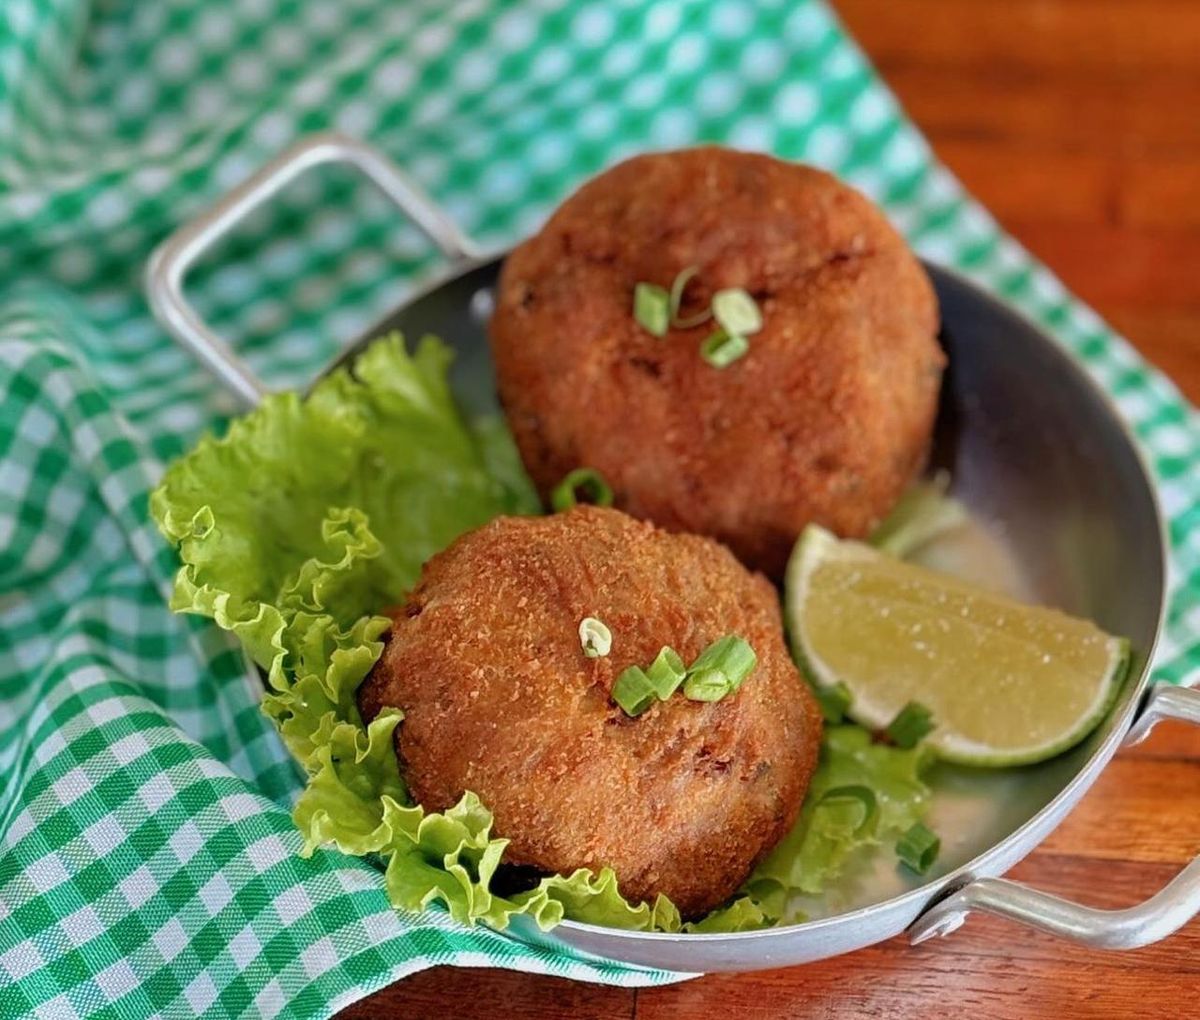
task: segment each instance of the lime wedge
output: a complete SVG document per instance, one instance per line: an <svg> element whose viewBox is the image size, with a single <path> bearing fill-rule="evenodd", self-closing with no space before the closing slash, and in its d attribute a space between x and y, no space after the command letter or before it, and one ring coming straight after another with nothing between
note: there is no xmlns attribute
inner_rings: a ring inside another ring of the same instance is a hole
<svg viewBox="0 0 1200 1020"><path fill-rule="evenodd" d="M943 759L973 765L1000 766L1031 763L1051 757L1081 741L1104 717L1124 677L1128 658L1128 642L1105 634L1093 624L1052 609L1025 605L942 574L898 560L866 545L838 538L812 525L803 533L789 561L785 586L786 615L793 653L818 688L844 683L852 699L846 714L866 727L882 731L912 701L930 709L935 726L926 741Z"/></svg>

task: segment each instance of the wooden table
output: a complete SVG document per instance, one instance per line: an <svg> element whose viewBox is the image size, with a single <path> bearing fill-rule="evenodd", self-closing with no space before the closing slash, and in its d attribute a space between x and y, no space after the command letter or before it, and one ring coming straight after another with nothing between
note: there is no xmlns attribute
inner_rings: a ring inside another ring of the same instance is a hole
<svg viewBox="0 0 1200 1020"><path fill-rule="evenodd" d="M842 16L944 160L1004 225L1171 376L1193 401L1200 400L1200 4L1192 0L836 0ZM1180 1018L1200 1011L1200 921L1158 945L1123 954L1089 951L988 918L974 917L954 936L912 949L901 939L824 963L758 974L707 977L667 988L629 991L499 971L428 970L348 1008L342 1018L589 1017L652 1020L680 1017L928 1018ZM1162 725L1145 745L1121 753L1061 829L1011 874L1039 887L1101 906L1126 906L1155 892L1200 849L1200 730Z"/></svg>

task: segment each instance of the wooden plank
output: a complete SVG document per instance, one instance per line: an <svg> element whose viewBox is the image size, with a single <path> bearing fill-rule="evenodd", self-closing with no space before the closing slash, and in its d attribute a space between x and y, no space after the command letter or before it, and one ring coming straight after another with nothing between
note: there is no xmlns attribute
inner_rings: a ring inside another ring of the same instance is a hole
<svg viewBox="0 0 1200 1020"><path fill-rule="evenodd" d="M968 954L1007 958L1018 957L1031 963L1044 962L1084 968L1091 966L1138 971L1150 969L1173 973L1200 973L1200 925L1190 924L1170 938L1133 952L1117 953L1095 950L1036 931L1017 927L997 919L973 917L963 929L940 942L946 948L960 947ZM1173 862L1152 863L1121 861L1096 862L1084 860L1072 854L1059 855L1042 850L1012 869L1008 877L1070 900L1103 909L1120 909L1139 903L1160 891L1178 872L1191 855Z"/></svg>
<svg viewBox="0 0 1200 1020"><path fill-rule="evenodd" d="M1125 226L1173 231L1195 231L1200 228L1200 157L1164 157L1152 159L1130 159L1122 169L1117 206L1119 220Z"/></svg>
<svg viewBox="0 0 1200 1020"><path fill-rule="evenodd" d="M417 973L354 1004L337 1014L338 1020L420 1020L425 1017L443 1020L497 1020L517 1016L525 1020L549 1020L562 1017L586 1017L598 1020L630 1020L634 1011L634 991L581 983L559 978L493 969L468 969L437 967Z"/></svg>
<svg viewBox="0 0 1200 1020"><path fill-rule="evenodd" d="M686 1016L704 1020L724 1017L734 1002L740 1020L781 1017L909 1019L913 1017L978 1016L1019 1020L1060 1015L1108 1020L1123 1016L1178 1020L1180 989L1200 985L1200 924L1193 923L1162 943L1125 953L1092 950L994 918L976 916L952 936L911 948L903 937L850 955L788 970L707 977L685 985L639 991L637 1020ZM1066 897L1109 909L1130 905L1155 893L1175 875L1182 862L1150 864L1124 861L1086 861L1075 856L1039 852L1012 871L1011 877Z"/></svg>
<svg viewBox="0 0 1200 1020"><path fill-rule="evenodd" d="M1128 78L1139 73L1168 71L1184 77L1196 74L1200 42L1200 6L1189 0L1134 2L1127 0L1080 0L1061 2L1038 0L996 0L966 3L956 0L837 0L834 4L844 22L885 72L895 64L917 64L974 70L998 65L1075 76L1087 73Z"/></svg>
<svg viewBox="0 0 1200 1020"><path fill-rule="evenodd" d="M1119 754L1120 759L1132 759L1147 758L1184 760L1195 762L1200 769L1200 727L1193 726L1180 722L1164 722L1155 727L1150 737L1140 744L1125 748ZM1195 787L1200 797L1200 770L1195 779Z"/></svg>
<svg viewBox="0 0 1200 1020"><path fill-rule="evenodd" d="M912 1017L915 1004L937 1002L940 1009L978 1015L1023 1017L1042 1016L1083 996L1097 1011L1083 1016L1122 1016L1131 1003L1135 976L1157 975L1152 986L1175 992L1183 980L1200 980L1200 925L1192 925L1164 942L1130 953L1107 953L1087 949L991 918L977 917L955 935L922 947L909 947L903 938L841 958L780 971L709 977L670 988L640 990L636 997L636 1016L644 1020L678 1016L724 1018L733 1002L745 1017L822 1016ZM630 1016L634 994L626 990L571 985L559 979L502 972L437 968L409 979L340 1014L344 1020L436 1016L451 1002L458 1017ZM1179 864L1082 861L1070 855L1039 853L1013 871L1012 877L1064 896L1108 908L1125 906L1153 894L1175 874ZM1137 1016L1175 1018L1169 1007L1178 999L1150 992ZM1103 989L1100 994L1068 976L1066 987L1058 987L1058 974L1085 975ZM1013 989L1032 990L1033 998L1019 1000L1026 1013L1016 1012Z"/></svg>
<svg viewBox="0 0 1200 1020"><path fill-rule="evenodd" d="M1065 151L1055 144L1033 143L1016 144L985 138L955 138L939 143L937 155L984 206L1006 227L1013 222L1100 225L1113 223L1117 214L1123 166L1111 157L1093 152ZM1063 188L1063 180L1071 180L1071 188Z"/></svg>
<svg viewBox="0 0 1200 1020"><path fill-rule="evenodd" d="M1178 1020L1182 1016L1180 999L1187 977L1169 972L1145 972L1147 980L1130 980L1127 968L1107 959L1090 961L1086 966L1064 966L1054 960L1028 960L1018 955L1000 956L977 955L936 945L911 948L898 942L800 969L739 976L715 976L680 985L638 992L637 1020L666 1020L684 1016L697 1020L724 1020L734 1012L739 1020L852 1020L911 1020L915 1017L955 1017L1024 1020L1062 1016L1078 1020L1105 1020L1135 1016L1143 1020ZM1015 950L1027 937L1007 929L1006 939Z"/></svg>
<svg viewBox="0 0 1200 1020"><path fill-rule="evenodd" d="M1184 760L1119 757L1111 762L1093 788L1059 828L1042 844L1049 852L1072 853L1081 858L1151 862L1175 862L1200 852L1200 763Z"/></svg>
<svg viewBox="0 0 1200 1020"><path fill-rule="evenodd" d="M1196 265L1200 265L1200 233L1127 228L1119 226L1013 220L1008 225L1014 235L1063 279L1084 300L1095 303L1101 312L1107 307L1200 310L1200 289L1197 285Z"/></svg>
<svg viewBox="0 0 1200 1020"><path fill-rule="evenodd" d="M1141 159L1165 155L1188 156L1200 150L1200 118L1183 115L1182 110L1195 109L1200 101L1200 80L1148 72L1135 86L1114 78L1087 76L1072 78L1028 72L1015 65L969 70L962 68L896 65L883 67L885 79L917 122L937 144L959 139L1021 140L1064 150L1109 153Z"/></svg>
<svg viewBox="0 0 1200 1020"><path fill-rule="evenodd" d="M1192 403L1200 403L1200 308L1182 309L1154 305L1132 307L1117 305L1100 308L1101 312L1118 331L1132 340L1145 357L1165 372Z"/></svg>

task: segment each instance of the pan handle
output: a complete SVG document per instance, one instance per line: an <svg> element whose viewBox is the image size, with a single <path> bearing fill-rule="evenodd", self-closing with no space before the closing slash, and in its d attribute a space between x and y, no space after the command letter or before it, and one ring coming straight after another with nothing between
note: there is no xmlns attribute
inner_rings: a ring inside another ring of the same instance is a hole
<svg viewBox="0 0 1200 1020"><path fill-rule="evenodd" d="M932 905L909 928L910 941L915 944L935 936L943 936L956 930L974 910L1014 920L1095 948L1114 949L1137 948L1166 938L1200 912L1200 857L1196 858L1160 891L1140 904L1120 910L1105 910L1083 906L1003 878L977 878ZM1126 744L1139 743L1161 719L1176 719L1200 725L1200 690L1160 683L1151 686L1144 707L1127 736Z"/></svg>
<svg viewBox="0 0 1200 1020"><path fill-rule="evenodd" d="M366 176L454 262L467 262L480 257L475 245L415 183L378 150L362 142L335 132L310 135L292 146L173 233L156 248L147 265L145 284L149 304L158 322L222 382L248 410L258 404L268 389L197 313L183 294L184 277L199 258L240 222L310 168L327 164L349 165Z"/></svg>

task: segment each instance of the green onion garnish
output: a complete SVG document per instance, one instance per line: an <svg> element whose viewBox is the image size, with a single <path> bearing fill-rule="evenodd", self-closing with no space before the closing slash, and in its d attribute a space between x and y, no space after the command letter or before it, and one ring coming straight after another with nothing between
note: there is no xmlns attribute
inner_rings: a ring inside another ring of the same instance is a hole
<svg viewBox="0 0 1200 1020"><path fill-rule="evenodd" d="M606 507L613 504L613 491L600 473L590 468L582 467L569 472L551 493L551 503L555 512L569 509L577 504L582 496L584 502Z"/></svg>
<svg viewBox="0 0 1200 1020"><path fill-rule="evenodd" d="M688 672L683 685L683 693L689 700L705 702L717 702L734 690L729 678L722 670L714 668L698 669L694 668Z"/></svg>
<svg viewBox="0 0 1200 1020"><path fill-rule="evenodd" d="M860 836L872 833L878 820L879 813L877 797L871 788L863 785L853 784L832 788L824 793L817 802L817 807L836 805L842 802L858 803L862 810L862 820L855 826L854 835Z"/></svg>
<svg viewBox="0 0 1200 1020"><path fill-rule="evenodd" d="M757 656L750 644L738 635L727 635L713 642L702 651L688 671L691 674L711 670L718 670L727 677L731 691L736 691L757 664Z"/></svg>
<svg viewBox="0 0 1200 1020"><path fill-rule="evenodd" d="M670 646L663 646L647 670L632 665L621 673L612 689L612 697L628 715L635 716L644 712L655 698L666 702L682 684L684 696L693 701L715 702L736 691L756 666L757 657L749 643L737 635L726 635L707 646L690 667L685 668L682 658ZM583 627L581 623L581 641L583 637Z"/></svg>
<svg viewBox="0 0 1200 1020"><path fill-rule="evenodd" d="M885 730L888 738L895 746L906 749L912 748L925 736L936 727L930 710L918 702L912 701L905 705Z"/></svg>
<svg viewBox="0 0 1200 1020"><path fill-rule="evenodd" d="M706 362L718 369L723 369L744 356L749 351L749 344L744 336L728 333L723 329L718 329L703 341L700 346L700 353Z"/></svg>
<svg viewBox="0 0 1200 1020"><path fill-rule="evenodd" d="M925 874L935 861L940 850L940 838L923 824L918 821L899 840L895 846L895 852L903 863L918 874Z"/></svg>
<svg viewBox="0 0 1200 1020"><path fill-rule="evenodd" d="M580 623L578 631L581 645L585 656L589 658L602 657L608 655L611 648L612 640L611 632L605 624L595 617L585 617Z"/></svg>
<svg viewBox="0 0 1200 1020"><path fill-rule="evenodd" d="M713 316L713 308L708 308L690 317L680 319L679 311L687 284L698 271L698 267L692 266L684 269L676 277L672 285L669 298L670 323L675 328L692 328L705 322Z"/></svg>
<svg viewBox="0 0 1200 1020"><path fill-rule="evenodd" d="M762 328L762 318L760 310L751 296L743 288L730 288L717 291L711 302L712 312L721 328L729 335L744 337L757 332Z"/></svg>
<svg viewBox="0 0 1200 1020"><path fill-rule="evenodd" d="M644 671L639 666L630 666L619 675L612 689L612 697L628 716L635 717L645 712L656 699L656 693Z"/></svg>
<svg viewBox="0 0 1200 1020"><path fill-rule="evenodd" d="M659 699L665 701L676 691L685 678L687 671L682 659L675 650L668 646L663 646L654 661L645 672L650 684Z"/></svg>
<svg viewBox="0 0 1200 1020"><path fill-rule="evenodd" d="M671 318L671 298L666 289L658 285L642 282L635 285L633 308L634 317L641 326L656 337L661 337L666 334Z"/></svg>
<svg viewBox="0 0 1200 1020"><path fill-rule="evenodd" d="M846 712L853 700L849 690L844 683L839 682L831 686L814 686L813 692L824 719L828 724L839 724L844 720Z"/></svg>

